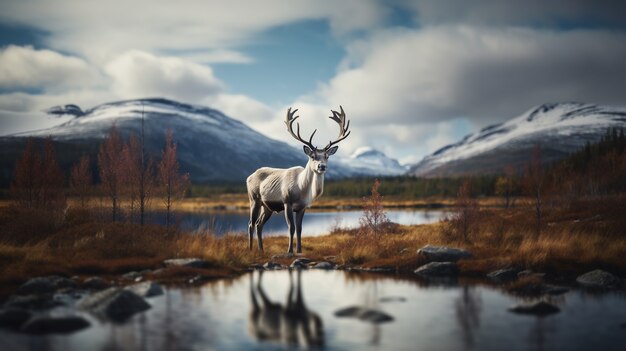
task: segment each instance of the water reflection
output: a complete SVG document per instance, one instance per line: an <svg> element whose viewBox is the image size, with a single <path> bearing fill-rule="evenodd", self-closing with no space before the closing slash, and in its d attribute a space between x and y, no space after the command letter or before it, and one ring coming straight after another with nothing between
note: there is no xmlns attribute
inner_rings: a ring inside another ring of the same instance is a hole
<svg viewBox="0 0 626 351"><path fill-rule="evenodd" d="M480 294L473 288L467 285L460 288L460 297L457 299L455 304L457 321L461 329L463 340L465 347L469 349L474 347L475 343L475 333L480 327L480 318L482 307L482 302Z"/></svg>
<svg viewBox="0 0 626 351"><path fill-rule="evenodd" d="M175 223L185 230L202 232L207 230L220 235L230 232L247 232L249 214L245 212L214 211L212 212L184 213L177 213ZM329 233L334 228L339 227L352 228L358 226L362 211L309 211L303 220L304 235L320 235ZM406 225L426 224L438 221L445 215L445 211L437 210L407 209L391 210L387 211L388 218L395 223ZM264 235L287 235L288 231L283 216L272 216L266 224L263 231ZM164 223L164 213L152 213L152 222Z"/></svg>
<svg viewBox="0 0 626 351"><path fill-rule="evenodd" d="M516 351L562 349L567 350L623 350L626 343L626 333L620 327L626 320L626 296L622 293L587 294L575 289L548 302L559 305L561 312L540 318L529 315L521 315L509 312L510 307L526 301L494 287L461 279L455 286L432 284L417 279L396 279L389 276L335 271L308 270L300 272L274 271L247 274L233 279L211 282L201 286L165 286L165 294L147 299L153 307L120 324L112 324L95 319L89 314L82 315L92 323L90 327L72 334L43 336L23 334L0 328L0 350L41 350L64 351L101 350L275 350L314 347L333 349L369 351L380 350L507 350ZM357 318L338 318L334 312L353 305L379 310L394 317L394 322L375 325Z"/></svg>
<svg viewBox="0 0 626 351"><path fill-rule="evenodd" d="M250 274L250 287L251 309L248 319L248 332L259 341L269 341L280 342L289 347L299 346L304 347L322 347L324 343L324 333L322 321L318 314L308 309L304 301L302 293L301 270L296 271L296 283L294 288L293 271L289 270L289 287L285 304L272 302L268 297L262 285L263 271L259 272L257 284L254 284L254 274Z"/></svg>

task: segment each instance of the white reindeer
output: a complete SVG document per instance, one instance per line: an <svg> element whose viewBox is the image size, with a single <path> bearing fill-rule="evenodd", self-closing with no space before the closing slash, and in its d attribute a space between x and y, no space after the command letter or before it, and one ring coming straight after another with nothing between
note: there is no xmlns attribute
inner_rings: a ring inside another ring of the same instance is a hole
<svg viewBox="0 0 626 351"><path fill-rule="evenodd" d="M250 203L250 217L248 229L249 239L249 248L252 250L253 234L256 229L259 250L263 251L262 230L264 225L274 212L278 213L284 210L290 234L288 253L293 253L293 241L294 231L297 235L296 253L301 253L301 242L302 222L306 209L323 194L324 176L327 169L328 158L337 151L338 146L333 146L349 136L349 122L341 105L340 112L330 110L333 115L328 117L339 124L340 129L337 139L331 142L321 150L312 145L312 140L317 128L306 142L300 135L300 125L296 122L297 128L295 133L293 129L293 124L299 116L294 116L297 110L288 109L285 123L290 134L297 140L304 144L303 148L304 152L309 158L305 167L298 166L286 169L281 169L264 167L257 170L247 178L247 187ZM294 223L294 211L295 213L295 226Z"/></svg>

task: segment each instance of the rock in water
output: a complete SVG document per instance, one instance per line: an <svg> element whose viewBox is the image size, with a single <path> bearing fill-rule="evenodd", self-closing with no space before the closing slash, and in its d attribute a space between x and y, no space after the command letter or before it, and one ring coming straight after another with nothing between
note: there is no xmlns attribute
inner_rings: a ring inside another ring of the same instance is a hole
<svg viewBox="0 0 626 351"><path fill-rule="evenodd" d="M556 306L544 301L541 301L529 304L524 304L516 305L508 310L515 313L524 314L528 314L540 316L544 316L560 312L560 309Z"/></svg>
<svg viewBox="0 0 626 351"><path fill-rule="evenodd" d="M29 311L24 309L16 308L8 308L0 311L0 327L4 327L14 329L18 329L27 321L31 318L33 314Z"/></svg>
<svg viewBox="0 0 626 351"><path fill-rule="evenodd" d="M90 290L102 290L111 287L111 284L99 277L90 277L85 280L81 285L82 288Z"/></svg>
<svg viewBox="0 0 626 351"><path fill-rule="evenodd" d="M318 269L329 270L334 269L335 265L334 264L329 262L324 261L318 263L313 266L314 269Z"/></svg>
<svg viewBox="0 0 626 351"><path fill-rule="evenodd" d="M99 317L112 320L116 322L122 322L135 314L146 310L151 307L144 299L132 291L120 288L108 288L110 289L95 293L85 298L79 305L80 308L90 311Z"/></svg>
<svg viewBox="0 0 626 351"><path fill-rule="evenodd" d="M597 269L598 270L591 271L577 277L576 281L581 285L588 288L597 289L604 289L613 288L619 286L621 282L619 278L612 274L603 270Z"/></svg>
<svg viewBox="0 0 626 351"><path fill-rule="evenodd" d="M69 333L89 327L90 323L82 317L78 316L52 317L44 316L39 317L35 317L24 324L21 329L22 332L33 334L67 333Z"/></svg>
<svg viewBox="0 0 626 351"><path fill-rule="evenodd" d="M47 277L39 277L30 279L23 284L17 289L17 293L21 295L38 294L42 294L51 293L56 290L56 286L51 278Z"/></svg>
<svg viewBox="0 0 626 351"><path fill-rule="evenodd" d="M516 269L510 268L503 268L505 269L500 269L489 273L488 272L487 277L495 281L500 282L505 282L514 280L518 278L518 272Z"/></svg>
<svg viewBox="0 0 626 351"><path fill-rule="evenodd" d="M180 258L176 259L169 259L162 262L167 267L182 267L203 268L209 268L213 266L210 262L196 258Z"/></svg>
<svg viewBox="0 0 626 351"><path fill-rule="evenodd" d="M393 321L393 317L381 311L365 307L355 306L348 307L338 310L333 314L338 317L345 317L356 318L363 321L372 323L376 324Z"/></svg>
<svg viewBox="0 0 626 351"><path fill-rule="evenodd" d="M417 250L417 253L420 254L430 261L437 262L455 262L463 258L468 258L472 256L470 252L462 249L445 247L427 245Z"/></svg>
<svg viewBox="0 0 626 351"><path fill-rule="evenodd" d="M311 261L310 259L306 258L297 258L291 263L290 268L299 269L305 269L309 267L307 266Z"/></svg>
<svg viewBox="0 0 626 351"><path fill-rule="evenodd" d="M145 297L151 297L161 295L164 293L163 288L158 283L152 282L145 282L127 286L125 289L133 292L140 296Z"/></svg>
<svg viewBox="0 0 626 351"><path fill-rule="evenodd" d="M420 267L415 270L414 273L423 277L443 277L456 276L458 273L458 268L455 263L451 262L431 262Z"/></svg>
<svg viewBox="0 0 626 351"><path fill-rule="evenodd" d="M264 269L269 270L278 270L282 269L282 265L279 263L271 261L267 261L263 266Z"/></svg>

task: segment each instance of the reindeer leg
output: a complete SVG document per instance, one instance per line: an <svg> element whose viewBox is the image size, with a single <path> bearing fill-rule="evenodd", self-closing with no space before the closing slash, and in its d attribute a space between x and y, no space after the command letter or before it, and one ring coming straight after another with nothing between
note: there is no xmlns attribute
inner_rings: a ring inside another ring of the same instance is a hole
<svg viewBox="0 0 626 351"><path fill-rule="evenodd" d="M258 219L260 210L260 206L257 202L253 202L253 200L251 200L250 211L250 216L248 229L249 239L249 250L252 250L253 238L256 223Z"/></svg>
<svg viewBox="0 0 626 351"><path fill-rule="evenodd" d="M302 252L301 247L301 243L302 223L305 212L305 209L303 209L297 212L296 213L296 236L297 234L296 250L297 254Z"/></svg>
<svg viewBox="0 0 626 351"><path fill-rule="evenodd" d="M260 251L263 251L263 245L262 234L263 226L271 216L273 212L264 206L261 209L261 213L257 221L256 225L256 229L258 241L258 247Z"/></svg>
<svg viewBox="0 0 626 351"><path fill-rule="evenodd" d="M293 238L295 230L293 211L291 205L287 204L284 205L285 212L285 216L288 226L290 238L289 237L289 242L288 253L293 253Z"/></svg>

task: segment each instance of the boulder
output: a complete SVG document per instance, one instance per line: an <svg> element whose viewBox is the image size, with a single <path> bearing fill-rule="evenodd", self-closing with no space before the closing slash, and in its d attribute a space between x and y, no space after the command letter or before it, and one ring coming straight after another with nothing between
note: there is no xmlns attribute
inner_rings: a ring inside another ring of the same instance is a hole
<svg viewBox="0 0 626 351"><path fill-rule="evenodd" d="M133 292L138 295L142 297L151 297L161 295L164 293L163 288L158 283L152 282L145 282L127 286L125 289Z"/></svg>
<svg viewBox="0 0 626 351"><path fill-rule="evenodd" d="M291 263L290 268L299 269L304 269L308 268L308 264L312 261L310 259L306 258L297 258Z"/></svg>
<svg viewBox="0 0 626 351"><path fill-rule="evenodd" d="M271 261L267 261L263 266L264 269L269 270L278 270L282 269L282 265L279 263Z"/></svg>
<svg viewBox="0 0 626 351"><path fill-rule="evenodd" d="M34 334L68 333L74 332L86 328L90 326L90 324L85 318L78 316L66 316L60 317L40 316L31 319L21 327L21 331L25 333Z"/></svg>
<svg viewBox="0 0 626 351"><path fill-rule="evenodd" d="M488 273L486 276L492 280L499 282L505 282L512 281L518 278L518 270L517 270L513 268L503 268L505 269L501 269Z"/></svg>
<svg viewBox="0 0 626 351"><path fill-rule="evenodd" d="M343 317L356 318L363 321L371 323L376 324L393 321L394 319L393 317L381 311L364 307L356 306L352 306L342 309L338 310L333 314L337 317Z"/></svg>
<svg viewBox="0 0 626 351"><path fill-rule="evenodd" d="M459 260L459 259L468 258L472 256L470 252L462 249L445 247L427 245L417 250L417 253L425 257L428 261L435 262L455 262Z"/></svg>
<svg viewBox="0 0 626 351"><path fill-rule="evenodd" d="M33 314L29 311L24 309L18 308L8 308L0 311L0 327L15 329L19 329L23 324L31 318Z"/></svg>
<svg viewBox="0 0 626 351"><path fill-rule="evenodd" d="M533 303L525 304L520 304L512 307L508 310L515 313L523 314L527 314L540 316L544 316L560 312L560 309L556 306L544 301L541 301Z"/></svg>
<svg viewBox="0 0 626 351"><path fill-rule="evenodd" d="M163 264L167 267L182 267L203 268L209 268L213 266L210 262L196 258L179 258L177 259L169 259L164 261Z"/></svg>
<svg viewBox="0 0 626 351"><path fill-rule="evenodd" d="M56 289L56 285L53 279L49 277L35 277L37 278L32 278L27 281L18 288L16 292L21 295L40 294L45 294L54 292Z"/></svg>
<svg viewBox="0 0 626 351"><path fill-rule="evenodd" d="M137 313L145 311L151 307L142 297L129 290L113 287L93 294L83 299L79 304L79 308L90 311L97 316L104 319L109 319L116 322L120 322L124 321Z"/></svg>
<svg viewBox="0 0 626 351"><path fill-rule="evenodd" d="M330 270L335 268L335 266L334 264L329 262L323 261L324 262L320 262L314 265L312 268L317 269Z"/></svg>
<svg viewBox="0 0 626 351"><path fill-rule="evenodd" d="M56 299L55 301L53 294L49 293L49 294L18 295L13 295L5 302L4 307L7 308L18 308L32 310L39 310L48 309L64 304Z"/></svg>
<svg viewBox="0 0 626 351"><path fill-rule="evenodd" d="M613 288L619 286L621 282L619 278L612 274L603 270L597 269L598 270L591 271L577 277L577 283L585 287L595 289L604 289Z"/></svg>
<svg viewBox="0 0 626 351"><path fill-rule="evenodd" d="M111 284L105 280L99 277L90 277L85 280L81 285L82 288L90 290L102 290L111 287Z"/></svg>
<svg viewBox="0 0 626 351"><path fill-rule="evenodd" d="M415 270L414 273L420 276L425 277L443 277L456 276L458 273L458 268L456 264L452 262L431 262L420 267Z"/></svg>
<svg viewBox="0 0 626 351"><path fill-rule="evenodd" d="M135 279L140 278L141 278L141 274L140 273L135 271L131 271L122 275L122 279L135 281Z"/></svg>

